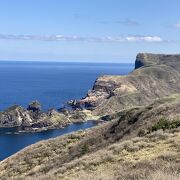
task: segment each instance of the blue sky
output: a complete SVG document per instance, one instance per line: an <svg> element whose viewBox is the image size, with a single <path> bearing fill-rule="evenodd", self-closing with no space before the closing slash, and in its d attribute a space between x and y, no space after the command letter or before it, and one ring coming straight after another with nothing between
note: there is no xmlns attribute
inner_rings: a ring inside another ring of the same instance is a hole
<svg viewBox="0 0 180 180"><path fill-rule="evenodd" d="M25 60L48 61L66 61L95 62L134 62L135 57L138 52L167 53L180 53L180 1L178 0L100 0L0 0L0 60Z"/></svg>

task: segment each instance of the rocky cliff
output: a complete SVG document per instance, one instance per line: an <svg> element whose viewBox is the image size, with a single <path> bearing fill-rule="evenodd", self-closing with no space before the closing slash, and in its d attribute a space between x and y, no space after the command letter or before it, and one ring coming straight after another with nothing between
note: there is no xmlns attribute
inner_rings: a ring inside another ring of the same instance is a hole
<svg viewBox="0 0 180 180"><path fill-rule="evenodd" d="M30 103L27 109L17 105L15 105L9 108L3 112L0 112L0 127L22 127L22 130L26 131L39 130L44 130L48 128L59 128L69 123L69 120L67 116L66 116L62 113L58 113L56 110L52 109L47 112L42 112L41 109L41 104L37 101L33 101L35 102Z"/></svg>
<svg viewBox="0 0 180 180"><path fill-rule="evenodd" d="M130 108L134 106L141 106L146 105L150 103L154 100L171 94L180 92L180 55L171 55L153 54L141 53L137 55L135 63L135 70L126 76L103 76L98 78L95 83L92 89L88 93L86 97L76 102L77 107L81 106L92 110L94 114L98 115L102 115L111 113L116 112L122 109Z"/></svg>
<svg viewBox="0 0 180 180"><path fill-rule="evenodd" d="M135 69L137 69L144 66L158 65L163 64L171 67L175 69L180 72L180 55L171 55L159 54L143 53L139 53L136 58L135 65Z"/></svg>
<svg viewBox="0 0 180 180"><path fill-rule="evenodd" d="M63 108L59 110L51 109L49 111L45 112L41 111L41 105L38 101L34 101L29 104L27 108L24 108L20 106L16 105L13 106L2 112L0 112L0 128L14 127L18 127L19 131L30 132L47 130L48 129L54 129L61 128L68 125L72 123L76 123L83 122L86 120L90 120L93 119L95 120L99 118L92 115L91 111L85 110L87 109L81 110L68 110Z"/></svg>

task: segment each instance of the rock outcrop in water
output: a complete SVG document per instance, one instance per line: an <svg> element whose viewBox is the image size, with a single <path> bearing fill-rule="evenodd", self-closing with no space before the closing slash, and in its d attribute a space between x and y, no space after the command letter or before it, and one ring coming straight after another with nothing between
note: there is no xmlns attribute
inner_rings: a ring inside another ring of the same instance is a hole
<svg viewBox="0 0 180 180"><path fill-rule="evenodd" d="M31 122L32 124L32 119L29 113L24 109L20 106L14 105L16 106L13 106L9 108L5 111L1 113L0 114L0 127L13 127L20 126L24 125L22 126L28 126Z"/></svg>
<svg viewBox="0 0 180 180"><path fill-rule="evenodd" d="M41 104L37 101L32 101L34 102L30 103L27 109L24 108L16 105L9 108L3 112L0 113L0 127L22 127L22 130L28 131L37 130L45 130L51 128L58 128L63 127L63 126L68 124L69 122L68 117L61 113L59 113L55 110L50 110L47 112L42 112L41 109Z"/></svg>
<svg viewBox="0 0 180 180"><path fill-rule="evenodd" d="M92 117L91 111L85 110L76 110L68 110L64 108L63 108L58 111L54 109L50 109L49 111L45 112L41 111L41 104L37 101L32 101L34 102L30 103L27 109L17 105L13 106L2 112L0 112L0 128L19 127L19 131L28 131L26 132L33 131L40 131L50 129L61 128L68 125L68 124L75 123L83 122L86 120L97 119L97 117L93 116Z"/></svg>
<svg viewBox="0 0 180 180"><path fill-rule="evenodd" d="M27 110L35 112L40 112L41 110L41 105L38 101L34 101L30 103L27 109Z"/></svg>

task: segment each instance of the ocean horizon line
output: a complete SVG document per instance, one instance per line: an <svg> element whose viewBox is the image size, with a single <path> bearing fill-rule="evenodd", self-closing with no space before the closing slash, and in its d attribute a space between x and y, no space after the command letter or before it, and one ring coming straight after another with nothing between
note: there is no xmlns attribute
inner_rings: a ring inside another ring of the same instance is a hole
<svg viewBox="0 0 180 180"><path fill-rule="evenodd" d="M29 63L27 62L33 63L31 62L36 63L65 63L69 64L67 63L76 64L135 64L132 62L113 62L115 61L109 62L111 61L106 62L102 62L98 61L99 62L84 61L67 61L51 60L0 60L0 62L20 62L27 63L25 62Z"/></svg>

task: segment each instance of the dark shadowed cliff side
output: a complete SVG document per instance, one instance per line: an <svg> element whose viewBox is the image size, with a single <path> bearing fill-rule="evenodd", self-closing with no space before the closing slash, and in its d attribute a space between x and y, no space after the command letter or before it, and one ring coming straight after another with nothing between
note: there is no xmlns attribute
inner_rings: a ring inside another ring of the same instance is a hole
<svg viewBox="0 0 180 180"><path fill-rule="evenodd" d="M143 53L139 53L136 58L135 65L135 69L137 69L143 66L147 66L156 65L164 64L168 66L170 66L175 69L179 72L180 72L180 55L171 55L157 54Z"/></svg>

